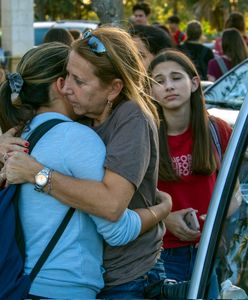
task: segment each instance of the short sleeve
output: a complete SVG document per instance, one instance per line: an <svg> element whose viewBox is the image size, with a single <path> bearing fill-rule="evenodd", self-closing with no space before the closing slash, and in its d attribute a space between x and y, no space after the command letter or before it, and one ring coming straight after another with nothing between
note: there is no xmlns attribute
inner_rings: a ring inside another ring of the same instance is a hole
<svg viewBox="0 0 248 300"><path fill-rule="evenodd" d="M107 145L107 155L105 165L105 167L125 178L132 183L137 187L141 184L148 167L150 160L151 151L150 142L150 133L148 119L147 121L142 113L141 115L134 115L130 116L125 119L122 119L114 129L112 136Z"/></svg>

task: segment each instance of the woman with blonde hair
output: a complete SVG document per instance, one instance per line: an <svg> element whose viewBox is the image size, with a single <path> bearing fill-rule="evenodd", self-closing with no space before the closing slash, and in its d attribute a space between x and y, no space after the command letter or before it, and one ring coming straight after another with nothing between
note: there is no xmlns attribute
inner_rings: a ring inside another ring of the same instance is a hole
<svg viewBox="0 0 248 300"><path fill-rule="evenodd" d="M105 174L101 183L91 180L81 180L66 176L54 170L50 179L50 189L46 184L42 189L66 204L113 221L117 221L127 207L132 209L150 208L142 212L149 215L153 218L149 225L150 230L141 235L134 241L122 247L112 247L106 243L104 251L105 287L99 298L131 298L144 299L144 287L150 282L162 279L164 275L163 265L158 260L160 253L164 228L163 223L158 221L165 219L171 208L171 198L165 193L163 210L149 207L156 204L158 164L158 134L157 130L158 118L156 108L144 91L147 86L147 78L146 71L135 44L129 34L120 28L108 27L102 27L92 31L85 32L83 39L73 42L67 65L67 75L63 90L76 115L88 117L89 123L104 141L107 151L104 164ZM7 160L6 167L7 180L11 183L19 183L26 182L35 183L35 175L46 166L36 161L29 156L19 152L14 154Z"/></svg>

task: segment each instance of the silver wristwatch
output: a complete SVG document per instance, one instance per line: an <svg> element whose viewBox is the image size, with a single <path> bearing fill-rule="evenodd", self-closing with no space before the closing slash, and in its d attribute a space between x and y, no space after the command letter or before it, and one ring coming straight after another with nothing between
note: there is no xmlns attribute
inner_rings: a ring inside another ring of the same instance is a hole
<svg viewBox="0 0 248 300"><path fill-rule="evenodd" d="M49 177L52 170L50 168L46 167L45 167L35 175L35 185L34 190L39 192L43 192L44 187L48 184L49 180Z"/></svg>

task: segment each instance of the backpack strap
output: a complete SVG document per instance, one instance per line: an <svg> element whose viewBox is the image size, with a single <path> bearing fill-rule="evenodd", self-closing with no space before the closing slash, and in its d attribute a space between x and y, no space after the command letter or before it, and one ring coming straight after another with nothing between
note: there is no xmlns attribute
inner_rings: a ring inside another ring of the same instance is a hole
<svg viewBox="0 0 248 300"><path fill-rule="evenodd" d="M222 150L220 140L219 129L218 131L217 125L210 117L209 120L209 126L212 138L216 149L219 157L220 161L222 161Z"/></svg>
<svg viewBox="0 0 248 300"><path fill-rule="evenodd" d="M46 261L48 257L54 248L58 241L62 235L72 216L75 210L75 208L70 207L67 212L65 216L54 234L49 242L41 255L29 275L31 282L35 279L40 270Z"/></svg>
<svg viewBox="0 0 248 300"><path fill-rule="evenodd" d="M228 69L222 57L221 56L217 56L216 59L216 61L219 66L222 73L223 74L225 74L228 70Z"/></svg>
<svg viewBox="0 0 248 300"><path fill-rule="evenodd" d="M57 229L46 247L39 258L29 275L31 282L35 279L40 270L57 243L63 233L73 214L75 210L74 208L70 207L67 212L65 216ZM28 140L30 144L29 148L30 152L30 154L35 145L42 136L53 127L58 124L66 121L59 119L53 119L45 122L38 126L32 133L28 139Z"/></svg>
<svg viewBox="0 0 248 300"><path fill-rule="evenodd" d="M15 185L16 189L15 194L12 201L15 209L16 221L16 225L15 236L18 246L20 252L23 258L25 257L25 245L22 226L21 227L21 222L18 210L18 206L19 190L20 185ZM30 144L29 147L29 152L30 154L35 145L42 136L53 127L58 124L62 122L64 122L64 120L58 119L52 119L47 121L46 121L35 128L28 139L27 139Z"/></svg>
<svg viewBox="0 0 248 300"><path fill-rule="evenodd" d="M29 152L30 154L35 145L42 136L53 127L58 124L66 121L59 119L51 119L41 124L36 128L34 130L28 139L29 144Z"/></svg>

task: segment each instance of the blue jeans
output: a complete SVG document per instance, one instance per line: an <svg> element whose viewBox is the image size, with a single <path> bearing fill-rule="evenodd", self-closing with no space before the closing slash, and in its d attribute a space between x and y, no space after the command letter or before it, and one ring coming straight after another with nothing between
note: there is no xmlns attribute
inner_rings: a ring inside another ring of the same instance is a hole
<svg viewBox="0 0 248 300"><path fill-rule="evenodd" d="M173 279L179 281L186 281L191 279L192 272L194 264L197 251L197 247L196 249L195 246L186 246L184 247L165 249L161 252L161 259L163 259L166 276L169 279Z"/></svg>
<svg viewBox="0 0 248 300"><path fill-rule="evenodd" d="M144 299L144 288L148 285L155 282L166 278L165 274L164 269L163 263L161 259L159 259L152 269L143 275L134 280L131 281L120 285L115 286L106 290L104 290L97 295L97 299Z"/></svg>

